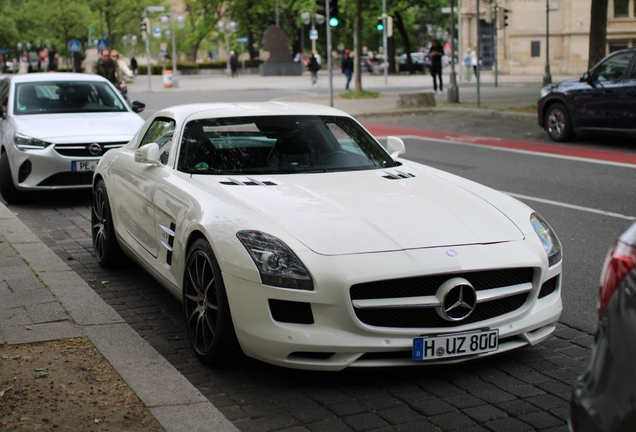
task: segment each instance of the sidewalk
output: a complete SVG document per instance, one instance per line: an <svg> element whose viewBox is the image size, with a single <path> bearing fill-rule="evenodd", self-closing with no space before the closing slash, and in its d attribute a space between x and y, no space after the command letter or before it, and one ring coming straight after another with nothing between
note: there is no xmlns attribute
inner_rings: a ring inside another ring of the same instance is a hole
<svg viewBox="0 0 636 432"><path fill-rule="evenodd" d="M4 344L13 345L82 337L86 336L90 340L166 431L234 431L238 430L200 392L141 337L74 272L19 221L16 216L0 203L0 314L0 351ZM4 357L0 361L0 404L4 404L14 390L9 384L11 377L5 375L6 368L1 362L13 361ZM63 368L64 363L50 365L51 370ZM70 425L63 425L61 430L75 429Z"/></svg>

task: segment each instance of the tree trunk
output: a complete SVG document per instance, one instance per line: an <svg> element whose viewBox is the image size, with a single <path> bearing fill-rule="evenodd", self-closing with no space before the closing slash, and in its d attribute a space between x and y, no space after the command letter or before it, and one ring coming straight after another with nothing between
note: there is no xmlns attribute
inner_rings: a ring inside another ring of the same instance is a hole
<svg viewBox="0 0 636 432"><path fill-rule="evenodd" d="M362 4L362 0L356 0L355 4L354 31L354 64L355 86L355 92L362 92L361 73L361 53L362 49L361 42L361 20Z"/></svg>
<svg viewBox="0 0 636 432"><path fill-rule="evenodd" d="M410 41L404 25L402 17L399 11L394 11L396 18L395 22L399 32L402 38L404 46L404 50L406 54L407 68L409 74L414 74L414 67L412 62L411 53Z"/></svg>
<svg viewBox="0 0 636 432"><path fill-rule="evenodd" d="M608 11L608 0L592 0L591 9L590 34L588 69L590 68L600 61L606 54L607 31Z"/></svg>
<svg viewBox="0 0 636 432"><path fill-rule="evenodd" d="M389 61L388 62L386 66L387 67L389 72L393 72L397 70L396 68L395 59L395 41L394 37L391 37L387 38L387 54L388 58L386 57L385 56L385 61Z"/></svg>
<svg viewBox="0 0 636 432"><path fill-rule="evenodd" d="M199 47L200 42L198 40L198 42L191 44L190 51L190 56L191 60L196 62L197 56L197 54Z"/></svg>

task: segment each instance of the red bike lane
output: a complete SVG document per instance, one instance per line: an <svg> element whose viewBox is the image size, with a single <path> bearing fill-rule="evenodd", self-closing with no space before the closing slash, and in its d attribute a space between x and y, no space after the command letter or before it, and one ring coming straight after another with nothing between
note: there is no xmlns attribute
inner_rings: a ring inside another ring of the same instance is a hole
<svg viewBox="0 0 636 432"><path fill-rule="evenodd" d="M403 127L362 122L363 126L376 137L395 136L414 136L433 140L446 141L471 145L484 146L531 152L565 156L570 157L636 165L636 154L599 149L591 149L579 146L554 143L549 144L503 138L471 135L451 132Z"/></svg>

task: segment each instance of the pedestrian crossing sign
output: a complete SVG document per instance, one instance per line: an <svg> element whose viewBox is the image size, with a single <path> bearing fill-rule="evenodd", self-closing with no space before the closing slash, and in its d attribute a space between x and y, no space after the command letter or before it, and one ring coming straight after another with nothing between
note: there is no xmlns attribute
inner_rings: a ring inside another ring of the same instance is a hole
<svg viewBox="0 0 636 432"><path fill-rule="evenodd" d="M81 45L79 40L73 40L69 41L69 50L71 53L80 52L81 50Z"/></svg>

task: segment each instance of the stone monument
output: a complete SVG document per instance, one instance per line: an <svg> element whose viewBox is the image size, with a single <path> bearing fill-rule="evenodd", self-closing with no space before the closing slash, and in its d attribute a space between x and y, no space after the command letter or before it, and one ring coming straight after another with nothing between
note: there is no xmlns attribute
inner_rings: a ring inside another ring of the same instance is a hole
<svg viewBox="0 0 636 432"><path fill-rule="evenodd" d="M287 45L286 37L284 31L279 27L272 25L267 28L264 34L263 41L263 49L271 54L269 57L260 67L260 76L285 75L301 75L303 70L304 65L300 62L294 62L289 52Z"/></svg>

